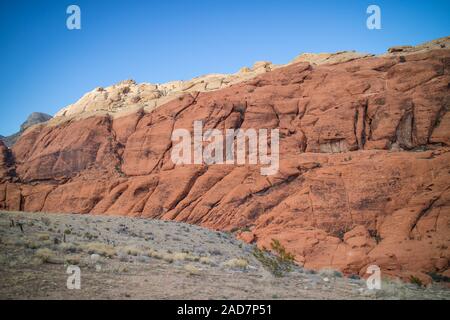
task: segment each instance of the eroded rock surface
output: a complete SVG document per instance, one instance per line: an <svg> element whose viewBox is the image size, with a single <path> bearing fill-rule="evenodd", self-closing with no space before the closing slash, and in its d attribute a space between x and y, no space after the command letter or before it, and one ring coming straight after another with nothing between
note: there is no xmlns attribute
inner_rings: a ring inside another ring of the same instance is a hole
<svg viewBox="0 0 450 320"><path fill-rule="evenodd" d="M10 156L0 156L1 175L4 182L0 186L0 208L8 210L108 214L176 220L222 230L238 230L238 237L268 247L272 239L278 239L295 256L298 263L308 268L336 268L348 274L365 273L368 264L377 264L386 272L408 279L412 275L428 280L426 273L447 274L450 255L450 113L450 50L444 45L448 39L439 41L439 45L380 56L353 56L328 63L298 62L263 73L248 80L211 92L193 89L158 107L137 106L124 116L116 117L107 112L72 118L27 130L13 148ZM202 120L206 129L280 129L280 171L274 176L261 176L259 166L207 165L175 166L170 157L172 148L171 133L178 128L192 130L194 120ZM107 91L92 92L94 102L78 105L85 110L115 107L114 103L104 102L117 92L119 101L129 104L142 100L142 85L125 82ZM63 119L72 108L62 111Z"/></svg>

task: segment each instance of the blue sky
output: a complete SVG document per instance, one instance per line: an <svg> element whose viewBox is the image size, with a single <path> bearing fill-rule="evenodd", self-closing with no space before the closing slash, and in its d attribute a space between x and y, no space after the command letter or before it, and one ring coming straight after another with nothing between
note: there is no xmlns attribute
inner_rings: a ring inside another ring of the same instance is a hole
<svg viewBox="0 0 450 320"><path fill-rule="evenodd" d="M170 80L185 79L208 73L231 73L258 60L267 60L277 63L286 63L301 52L331 52L345 50L379 53L394 45L415 44L450 35L450 0L410 1L402 0L345 0L312 1L302 0L165 0L151 1L77 0L67 1L29 0L0 0L0 94L0 135L12 134L32 111L38 111L53 114L65 106L76 101L85 93L98 86L107 86L125 79L134 79L139 82L165 82ZM366 9L371 4L380 5L382 12L382 30L367 30L366 25ZM82 30L67 30L66 25L66 9L72 3L81 7Z"/></svg>

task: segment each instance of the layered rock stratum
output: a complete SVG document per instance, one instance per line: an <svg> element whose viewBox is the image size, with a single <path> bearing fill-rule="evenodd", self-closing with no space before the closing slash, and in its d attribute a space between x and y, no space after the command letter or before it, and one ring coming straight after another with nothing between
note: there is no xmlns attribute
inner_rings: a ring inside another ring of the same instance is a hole
<svg viewBox="0 0 450 320"><path fill-rule="evenodd" d="M0 209L33 212L59 212L121 215L182 221L214 229L236 231L240 239L266 247L275 238L294 254L299 264L311 269L336 268L347 274L364 274L369 265L379 265L384 272L410 280L412 276L426 280L428 272L449 277L450 212L450 37L415 47L394 47L386 55L376 56L350 52L317 55L303 54L284 67L266 63L242 70L238 75L215 75L180 83L171 90L160 86L126 81L108 88L98 88L62 111L51 121L27 129L11 150L0 144ZM206 129L280 129L280 170L275 176L262 176L257 165L175 165L171 160L171 133L178 128L192 129L194 120L202 120Z"/></svg>

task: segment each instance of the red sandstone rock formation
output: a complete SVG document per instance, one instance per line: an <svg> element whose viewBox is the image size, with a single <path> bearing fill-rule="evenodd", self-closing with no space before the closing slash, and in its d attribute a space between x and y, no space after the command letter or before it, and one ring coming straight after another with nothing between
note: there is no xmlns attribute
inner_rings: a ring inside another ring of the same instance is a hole
<svg viewBox="0 0 450 320"><path fill-rule="evenodd" d="M407 277L413 273L423 278L428 271L448 275L450 236L450 50L445 47L374 57L363 57L348 61L319 65L300 62L266 73L248 81L215 92L186 94L148 113L143 110L115 119L107 115L92 116L86 119L74 119L55 125L41 125L25 132L12 150L12 156L0 143L0 208L11 210L108 214L177 220L223 230L250 229L237 235L267 248L274 237L296 256L297 262L308 268L337 268L348 274L364 273L368 265L377 264L387 273ZM177 128L192 128L193 120L203 120L206 129L249 128L278 128L280 132L280 172L274 176L261 176L258 166L206 165L175 166L170 159L172 131Z"/></svg>

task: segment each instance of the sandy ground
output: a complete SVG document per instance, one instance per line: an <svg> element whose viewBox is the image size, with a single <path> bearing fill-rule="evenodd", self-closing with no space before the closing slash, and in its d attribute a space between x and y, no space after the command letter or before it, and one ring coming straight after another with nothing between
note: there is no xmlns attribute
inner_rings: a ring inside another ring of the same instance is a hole
<svg viewBox="0 0 450 320"><path fill-rule="evenodd" d="M382 282L382 290L368 290L364 280L344 278L340 273L329 270L316 272L293 266L280 277L272 274L265 264L254 256L255 247L236 240L231 234L216 232L196 226L180 223L154 220L104 216L0 212L0 299L446 299L450 299L450 291L437 284L424 288L411 284L405 284L395 281ZM80 270L80 289L67 289L68 276L67 270L69 266L78 266Z"/></svg>

